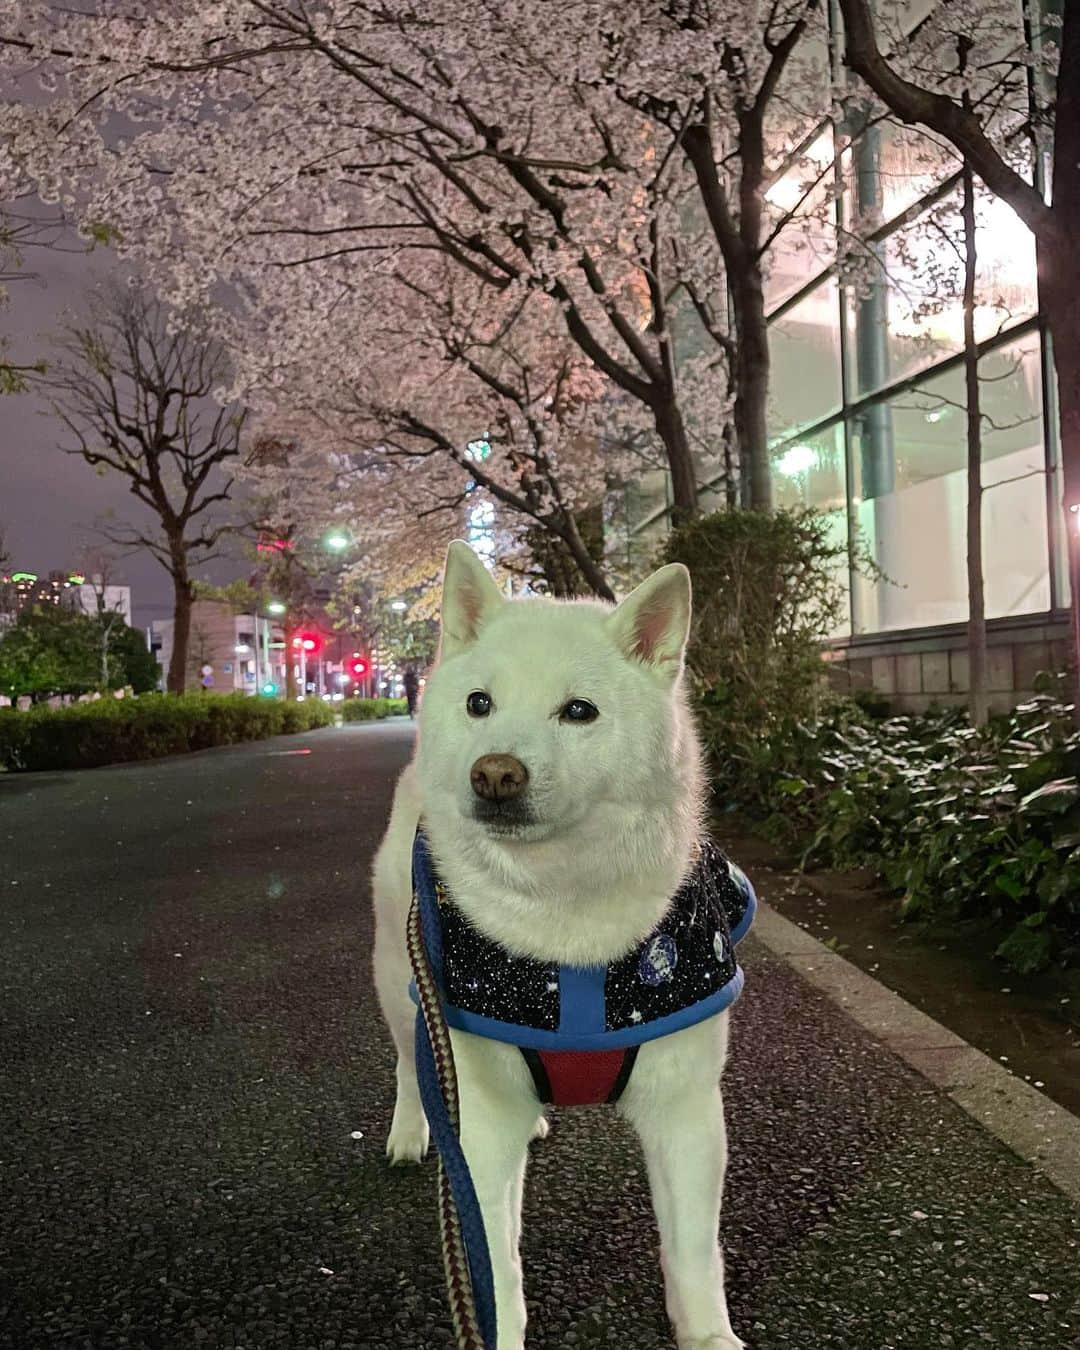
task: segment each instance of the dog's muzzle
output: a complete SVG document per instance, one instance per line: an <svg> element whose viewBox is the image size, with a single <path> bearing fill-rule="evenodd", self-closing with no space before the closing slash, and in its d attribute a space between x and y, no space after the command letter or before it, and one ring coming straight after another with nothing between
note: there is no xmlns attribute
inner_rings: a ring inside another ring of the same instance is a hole
<svg viewBox="0 0 1080 1350"><path fill-rule="evenodd" d="M470 769L470 782L475 795L485 802L502 804L519 798L527 786L529 777L526 767L513 756L501 754L491 754L480 757Z"/></svg>

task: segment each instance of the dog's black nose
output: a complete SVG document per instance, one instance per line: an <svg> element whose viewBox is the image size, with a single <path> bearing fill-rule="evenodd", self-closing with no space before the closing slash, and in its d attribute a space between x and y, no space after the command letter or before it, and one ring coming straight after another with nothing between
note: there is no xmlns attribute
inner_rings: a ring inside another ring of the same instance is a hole
<svg viewBox="0 0 1080 1350"><path fill-rule="evenodd" d="M524 790L528 781L528 772L520 761L510 755L492 754L483 756L474 763L470 772L470 781L475 794L485 800L500 802L518 797Z"/></svg>

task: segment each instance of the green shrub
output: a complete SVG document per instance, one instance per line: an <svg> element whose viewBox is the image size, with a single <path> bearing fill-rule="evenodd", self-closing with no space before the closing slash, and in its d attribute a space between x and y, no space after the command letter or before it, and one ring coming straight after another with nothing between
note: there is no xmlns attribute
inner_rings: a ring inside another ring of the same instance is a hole
<svg viewBox="0 0 1080 1350"><path fill-rule="evenodd" d="M742 796L781 746L798 737L800 724L815 721L837 699L828 683L821 653L822 636L834 630L842 614L849 559L865 572L874 568L859 549L849 550L843 518L802 508L770 514L752 511L724 511L694 520L670 533L658 553L655 563L684 562L691 574L694 594L693 623L686 658L703 728L714 752L714 783L719 794Z"/></svg>
<svg viewBox="0 0 1080 1350"><path fill-rule="evenodd" d="M806 860L836 867L871 866L899 893L904 915L954 919L979 918L1007 932L998 954L1023 973L1055 960L1080 962L1080 734L1074 729L1059 677L1039 676L1039 693L1030 701L976 730L960 711L873 720L850 701L838 703L817 723L800 723L765 741L742 763L732 799L765 823L767 832L804 847ZM710 743L713 754L724 751L724 739Z"/></svg>
<svg viewBox="0 0 1080 1350"><path fill-rule="evenodd" d="M24 712L0 708L0 764L10 770L74 769L160 757L326 726L334 720L330 706L320 701L289 703L253 698L240 694L224 696L190 694L182 696L146 695L137 699L108 699L56 709L40 706Z"/></svg>
<svg viewBox="0 0 1080 1350"><path fill-rule="evenodd" d="M381 697L375 698L350 698L338 706L345 722L364 721L382 719L392 715L405 713L407 709L406 700Z"/></svg>

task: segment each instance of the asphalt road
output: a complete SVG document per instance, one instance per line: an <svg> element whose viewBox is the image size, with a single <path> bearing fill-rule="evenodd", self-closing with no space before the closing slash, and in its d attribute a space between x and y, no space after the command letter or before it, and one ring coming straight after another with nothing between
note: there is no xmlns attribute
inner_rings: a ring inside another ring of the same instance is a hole
<svg viewBox="0 0 1080 1350"><path fill-rule="evenodd" d="M389 1170L382 1154L392 1106L392 1058L370 985L369 863L387 817L394 775L409 755L412 727L401 723L355 726L158 762L86 772L0 778L0 1347L381 1350L451 1346L434 1222L434 1167ZM1067 1201L789 971L746 943L747 989L737 1009L727 1090L731 1151L724 1229L733 1322L754 1349L926 1350L936 1346L1060 1350L1080 1345L1080 1222ZM632 1139L609 1112L560 1112L549 1140L533 1146L524 1239L531 1346L670 1350L644 1175Z"/></svg>

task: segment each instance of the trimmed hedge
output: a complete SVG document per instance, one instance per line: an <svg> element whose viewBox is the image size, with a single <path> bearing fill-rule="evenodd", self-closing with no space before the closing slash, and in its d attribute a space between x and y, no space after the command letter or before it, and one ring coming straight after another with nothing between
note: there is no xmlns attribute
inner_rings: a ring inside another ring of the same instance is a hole
<svg viewBox="0 0 1080 1350"><path fill-rule="evenodd" d="M407 712L407 700L379 697L377 698L351 698L336 706L336 711L339 711L346 722L364 721L382 719L395 714L403 714Z"/></svg>
<svg viewBox="0 0 1080 1350"><path fill-rule="evenodd" d="M178 697L158 694L120 700L109 699L59 708L38 707L27 710L0 709L0 765L10 770L78 769L153 758L313 729L332 724L332 707L321 701L288 703L236 694L223 696L192 693Z"/></svg>
<svg viewBox="0 0 1080 1350"><path fill-rule="evenodd" d="M753 758L725 758L724 721L704 706L702 720L724 797L764 822L767 834L804 849L804 862L834 867L871 866L899 895L905 917L979 920L1003 936L997 955L1023 974L1050 964L1080 965L1080 732L1075 731L1060 677L1040 675L1034 698L976 730L961 710L878 720L850 702L837 704L829 715L759 745Z"/></svg>

